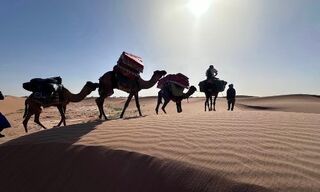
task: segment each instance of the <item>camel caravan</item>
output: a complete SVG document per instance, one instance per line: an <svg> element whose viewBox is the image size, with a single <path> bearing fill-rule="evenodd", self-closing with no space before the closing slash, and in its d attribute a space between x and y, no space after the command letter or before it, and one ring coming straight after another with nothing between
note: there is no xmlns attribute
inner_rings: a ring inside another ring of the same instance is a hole
<svg viewBox="0 0 320 192"><path fill-rule="evenodd" d="M23 84L23 88L28 91L32 92L25 101L25 107L23 124L26 133L28 131L27 126L30 119L34 114L34 122L46 130L46 128L40 121L40 115L43 108L54 106L58 109L61 119L57 126L66 125L66 115L67 105L71 102L79 102L86 98L90 93L98 89L99 97L95 99L99 112L99 118L108 119L103 107L105 99L113 94L115 89L121 90L129 94L119 118L123 118L125 112L132 98L135 97L136 106L140 116L142 116L139 100L139 91L143 89L148 89L157 84L157 88L159 88L157 103L155 111L158 115L160 104L163 112L166 113L165 108L170 101L176 102L176 108L178 113L182 113L182 108L181 104L182 100L187 99L197 91L196 86L189 86L189 78L183 74L168 74L163 70L155 70L149 80L145 80L140 77L140 73L143 73L144 67L141 57L123 51L112 71L108 71L99 78L99 83L87 82L79 93L75 94L71 93L68 89L63 86L61 77L55 77L43 79L39 78L35 78ZM206 98L205 103L205 112L208 108L209 111L215 110L215 103L219 92L223 92L227 83L215 77L218 72L210 66L207 72L207 80L199 82L200 91L205 93ZM211 102L214 95L214 103ZM185 88L189 91L184 92Z"/></svg>

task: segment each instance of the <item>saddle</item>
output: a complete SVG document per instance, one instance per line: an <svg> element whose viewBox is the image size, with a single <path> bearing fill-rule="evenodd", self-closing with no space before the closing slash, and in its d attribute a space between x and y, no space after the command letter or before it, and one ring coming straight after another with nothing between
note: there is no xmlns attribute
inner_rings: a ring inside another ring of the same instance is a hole
<svg viewBox="0 0 320 192"><path fill-rule="evenodd" d="M212 79L208 79L200 82L199 84L200 92L210 91L211 92L223 92L225 89L225 85L226 87L227 82L219 79L217 78L210 78Z"/></svg>

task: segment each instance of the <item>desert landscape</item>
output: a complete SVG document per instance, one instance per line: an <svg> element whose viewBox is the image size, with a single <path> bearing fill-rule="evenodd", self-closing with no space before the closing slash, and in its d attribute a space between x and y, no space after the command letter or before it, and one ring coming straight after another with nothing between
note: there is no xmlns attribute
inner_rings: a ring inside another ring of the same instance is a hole
<svg viewBox="0 0 320 192"><path fill-rule="evenodd" d="M0 162L1 166L0 177L2 187L9 191L177 191L305 191L316 192L320 190L320 97L313 95L285 95L268 97L237 97L235 112L227 111L226 98L217 98L217 111L204 112L204 98L200 97L190 98L182 103L183 113L177 113L173 102L168 105L166 115L161 110L157 116L155 110L157 97L142 97L140 101L143 117L139 117L133 100L122 120L118 117L127 98L107 98L105 104L106 112L111 120L106 121L98 120L98 110L93 97L78 103L71 103L66 110L67 126L51 128L59 122L60 116L56 107L45 108L39 120L50 129L44 130L30 120L28 134L25 133L22 124L25 98L7 96L4 101L0 101L0 110L8 119L12 126L2 132L6 137L0 139Z"/></svg>
<svg viewBox="0 0 320 192"><path fill-rule="evenodd" d="M320 45L320 1L292 0L271 1L267 0L135 0L94 0L55 1L51 0L0 0L0 165L0 190L6 192L320 192L320 59L319 55Z"/></svg>

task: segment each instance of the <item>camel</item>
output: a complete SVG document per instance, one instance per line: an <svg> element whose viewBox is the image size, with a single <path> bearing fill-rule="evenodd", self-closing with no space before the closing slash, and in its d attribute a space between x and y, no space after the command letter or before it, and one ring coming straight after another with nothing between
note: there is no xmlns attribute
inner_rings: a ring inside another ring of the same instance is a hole
<svg viewBox="0 0 320 192"><path fill-rule="evenodd" d="M175 102L176 104L177 112L180 113L182 112L181 101L190 97L196 90L197 89L193 86L190 87L187 93L185 93L181 96L178 97L173 95L172 91L171 90L168 85L166 86L164 86L158 93L158 99L156 108L155 110L157 115L158 113L159 107L162 102L162 97L164 100L164 102L161 109L162 109L163 112L166 113L165 108L167 105L171 100Z"/></svg>
<svg viewBox="0 0 320 192"><path fill-rule="evenodd" d="M206 112L208 106L208 111L216 111L215 107L216 101L217 95L218 97L219 92L223 92L227 83L226 81L220 80L219 81L221 82L220 89L214 84L206 82L209 80L206 80L199 83L200 91L205 93L206 98L205 103L205 110ZM214 100L212 103L212 98L214 95ZM210 101L210 106L209 104Z"/></svg>
<svg viewBox="0 0 320 192"><path fill-rule="evenodd" d="M134 96L137 108L140 116L142 116L142 114L140 108L138 92L143 89L148 89L152 87L157 83L159 79L165 75L166 75L166 71L162 70L161 71L157 70L153 74L150 80L146 81L144 80L139 76L135 79L134 80L130 80L126 77L122 77L122 83L120 78L121 74L110 71L106 73L101 77L99 79L99 96L96 100L96 103L98 107L99 111L99 118L101 119L103 116L106 121L108 119L104 111L103 106L105 98L111 96L113 93L113 89L118 89L126 92L130 94L129 95L122 111L120 118L123 118L123 116L133 96Z"/></svg>
<svg viewBox="0 0 320 192"><path fill-rule="evenodd" d="M79 102L81 101L88 95L97 88L98 88L98 83L93 83L89 81L84 85L84 86L80 92L81 93L75 94L71 93L69 90L63 87L61 92L61 96L59 101L55 102L45 103L40 102L40 101L35 99L30 96L25 100L25 111L23 116L24 118L23 123L26 133L28 132L27 127L28 122L32 115L35 115L34 122L41 126L42 128L46 129L46 128L39 120L40 114L42 111L42 107L46 108L52 106L56 106L58 109L61 116L61 119L57 126L59 127L62 123L66 126L65 118L66 106L71 102Z"/></svg>

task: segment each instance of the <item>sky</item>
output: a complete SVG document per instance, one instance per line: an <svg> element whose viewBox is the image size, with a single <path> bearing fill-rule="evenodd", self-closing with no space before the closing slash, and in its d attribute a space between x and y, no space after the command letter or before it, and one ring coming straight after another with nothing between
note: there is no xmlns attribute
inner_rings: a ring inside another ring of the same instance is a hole
<svg viewBox="0 0 320 192"><path fill-rule="evenodd" d="M111 70L122 52L126 51L142 57L145 67L141 77L149 80L154 70L166 70L169 74L182 73L189 77L190 84L197 86L200 81L205 79L205 71L211 63L219 72L218 78L234 84L238 94L262 96L289 94L320 94L320 0L199 0L195 3L189 0L6 0L0 0L0 90L6 95L24 96L31 93L22 89L22 83L37 77L45 78L55 76L61 76L65 87L77 94L87 81L97 82L104 73ZM141 91L140 96L157 95L157 87ZM127 96L126 92L116 91L114 96ZM203 96L198 91L195 96ZM91 95L97 96L97 91Z"/></svg>

